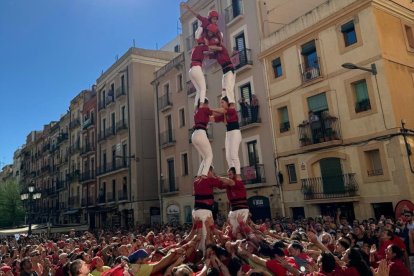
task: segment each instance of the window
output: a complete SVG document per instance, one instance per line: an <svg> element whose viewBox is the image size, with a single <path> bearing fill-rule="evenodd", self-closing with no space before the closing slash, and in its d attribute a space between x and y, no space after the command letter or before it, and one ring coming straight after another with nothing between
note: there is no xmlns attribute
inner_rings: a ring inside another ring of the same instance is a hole
<svg viewBox="0 0 414 276"><path fill-rule="evenodd" d="M407 25L404 25L406 35L407 39L408 45L410 48L414 48L414 32L412 27Z"/></svg>
<svg viewBox="0 0 414 276"><path fill-rule="evenodd" d="M127 165L127 144L122 144L122 158L123 166L126 167Z"/></svg>
<svg viewBox="0 0 414 276"><path fill-rule="evenodd" d="M183 108L179 110L179 125L180 123L179 127L184 127L185 125L185 112L184 108Z"/></svg>
<svg viewBox="0 0 414 276"><path fill-rule="evenodd" d="M112 134L115 134L116 128L115 113L112 113L111 116L111 122L112 130Z"/></svg>
<svg viewBox="0 0 414 276"><path fill-rule="evenodd" d="M277 58L272 61L272 66L275 78L278 78L282 76L283 74L281 62L281 59L279 58Z"/></svg>
<svg viewBox="0 0 414 276"><path fill-rule="evenodd" d="M125 92L125 77L123 74L121 77L121 93L124 94Z"/></svg>
<svg viewBox="0 0 414 276"><path fill-rule="evenodd" d="M354 21L350 21L345 24L341 26L341 31L343 35L345 46L346 47L354 44L357 43L357 40L355 28Z"/></svg>
<svg viewBox="0 0 414 276"><path fill-rule="evenodd" d="M241 1L239 0L232 0L231 3L232 1L232 6L233 18L234 18L240 15L241 13Z"/></svg>
<svg viewBox="0 0 414 276"><path fill-rule="evenodd" d="M189 174L188 165L188 157L187 153L185 153L181 155L182 163L182 175L184 176Z"/></svg>
<svg viewBox="0 0 414 276"><path fill-rule="evenodd" d="M320 76L319 59L317 53L315 42L314 40L311 41L301 46L301 52L303 64L301 64L302 70L302 81L305 82L313 79L319 76Z"/></svg>
<svg viewBox="0 0 414 276"><path fill-rule="evenodd" d="M116 192L116 181L114 178L112 181L112 195L110 199L110 200L114 200Z"/></svg>
<svg viewBox="0 0 414 276"><path fill-rule="evenodd" d="M183 78L182 74L179 74L177 77L177 89L178 91L182 91L183 89Z"/></svg>
<svg viewBox="0 0 414 276"><path fill-rule="evenodd" d="M368 176L374 176L383 175L383 168L381 163L380 152L378 149L373 150L365 151L365 155L367 164L367 172Z"/></svg>
<svg viewBox="0 0 414 276"><path fill-rule="evenodd" d="M369 98L367 84L365 79L352 83L352 87L354 92L355 98L355 112L357 113L369 110L371 109L370 99Z"/></svg>
<svg viewBox="0 0 414 276"><path fill-rule="evenodd" d="M287 166L286 164L287 174L288 172L289 183L297 183L297 178L295 165L293 164L288 164Z"/></svg>
<svg viewBox="0 0 414 276"><path fill-rule="evenodd" d="M257 147L257 141L255 140L247 143L248 152L249 166L254 166L260 163Z"/></svg>
<svg viewBox="0 0 414 276"><path fill-rule="evenodd" d="M168 174L168 187L170 192L175 191L176 191L175 174L174 163L174 159L169 159L167 160Z"/></svg>
<svg viewBox="0 0 414 276"><path fill-rule="evenodd" d="M289 121L288 110L286 106L278 109L278 113L280 124L280 133L286 132L290 130L290 123Z"/></svg>
<svg viewBox="0 0 414 276"><path fill-rule="evenodd" d="M180 51L180 45L175 45L174 48L174 52L179 53Z"/></svg>
<svg viewBox="0 0 414 276"><path fill-rule="evenodd" d="M126 115L126 108L127 107L123 106L121 108L121 114L122 124L124 124L127 122L125 121Z"/></svg>
<svg viewBox="0 0 414 276"><path fill-rule="evenodd" d="M192 25L192 35L194 39L195 37L195 35L198 28L198 20L197 20L193 22Z"/></svg>
<svg viewBox="0 0 414 276"><path fill-rule="evenodd" d="M245 35L243 32L234 37L235 41L235 46L238 53L238 60L235 60L234 64L236 69L248 64L249 62L247 54L247 49L246 44Z"/></svg>

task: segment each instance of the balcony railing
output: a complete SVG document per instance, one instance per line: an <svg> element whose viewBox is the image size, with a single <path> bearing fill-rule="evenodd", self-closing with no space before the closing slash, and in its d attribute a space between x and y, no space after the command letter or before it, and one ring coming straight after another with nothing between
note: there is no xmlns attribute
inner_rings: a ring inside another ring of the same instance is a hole
<svg viewBox="0 0 414 276"><path fill-rule="evenodd" d="M117 122L116 125L116 132L121 132L123 130L127 130L128 128L128 122L125 120L121 120Z"/></svg>
<svg viewBox="0 0 414 276"><path fill-rule="evenodd" d="M118 193L118 200L120 201L124 200L128 200L128 195L127 190L119 190Z"/></svg>
<svg viewBox="0 0 414 276"><path fill-rule="evenodd" d="M370 176L376 176L383 175L383 169L374 169L372 170L367 170L367 175Z"/></svg>
<svg viewBox="0 0 414 276"><path fill-rule="evenodd" d="M62 202L59 202L58 207L59 210L64 210L68 207L66 207L66 203Z"/></svg>
<svg viewBox="0 0 414 276"><path fill-rule="evenodd" d="M86 143L81 149L81 154L84 155L82 154L87 154L87 153L95 151L95 145L90 143Z"/></svg>
<svg viewBox="0 0 414 276"><path fill-rule="evenodd" d="M97 175L101 175L107 173L126 168L129 166L128 159L124 158L126 159L119 159L115 161L117 162L112 163L108 163L105 165L98 167L97 174Z"/></svg>
<svg viewBox="0 0 414 276"><path fill-rule="evenodd" d="M79 126L80 126L80 120L81 119L78 118L74 119L70 122L69 127L71 129L75 128Z"/></svg>
<svg viewBox="0 0 414 276"><path fill-rule="evenodd" d="M43 152L49 151L50 149L50 143L46 144L45 144L42 149Z"/></svg>
<svg viewBox="0 0 414 276"><path fill-rule="evenodd" d="M87 206L91 206L95 205L96 201L95 203L95 197L89 196L91 197L87 197Z"/></svg>
<svg viewBox="0 0 414 276"><path fill-rule="evenodd" d="M101 204L106 202L105 194L104 193L100 193L100 194L97 199L98 204Z"/></svg>
<svg viewBox="0 0 414 276"><path fill-rule="evenodd" d="M115 98L114 94L111 95L113 96L107 96L106 99L106 106L110 106L111 104L115 102ZM113 93L115 92L111 92Z"/></svg>
<svg viewBox="0 0 414 276"><path fill-rule="evenodd" d="M126 93L125 89L122 89L122 87L118 87L116 90L116 98L118 98L122 96L125 96L126 94Z"/></svg>
<svg viewBox="0 0 414 276"><path fill-rule="evenodd" d="M69 151L73 154L79 152L81 147L80 146L80 141L78 138L70 147Z"/></svg>
<svg viewBox="0 0 414 276"><path fill-rule="evenodd" d="M321 199L341 198L346 197L350 197L357 196L359 187L357 182L355 178L355 173L349 173L335 176L323 177L318 177L303 179L301 179L302 185L302 192L304 195L304 200Z"/></svg>
<svg viewBox="0 0 414 276"><path fill-rule="evenodd" d="M207 130L207 136L209 140L213 140L214 136L213 135L213 125L211 124L209 124ZM189 143L192 143L191 139L192 137L192 135L194 131L194 129L190 129L188 130L189 136Z"/></svg>
<svg viewBox="0 0 414 276"><path fill-rule="evenodd" d="M92 118L93 117L89 118L86 120L84 122L82 126L83 131L84 130L88 128L90 126L94 124L94 122Z"/></svg>
<svg viewBox="0 0 414 276"><path fill-rule="evenodd" d="M80 171L78 170L76 170L71 173L66 175L68 176L66 177L69 182L77 182L75 181L79 180L80 175Z"/></svg>
<svg viewBox="0 0 414 276"><path fill-rule="evenodd" d="M98 110L101 110L105 108L106 106L106 101L104 100L100 100L98 103Z"/></svg>
<svg viewBox="0 0 414 276"><path fill-rule="evenodd" d="M280 133L282 133L286 132L290 130L290 123L289 121L287 122L280 123L279 127Z"/></svg>
<svg viewBox="0 0 414 276"><path fill-rule="evenodd" d="M112 202L116 201L115 196L115 194L111 192L107 192L106 197L106 202Z"/></svg>
<svg viewBox="0 0 414 276"><path fill-rule="evenodd" d="M86 207L87 205L87 198L82 198L81 201L81 207Z"/></svg>
<svg viewBox="0 0 414 276"><path fill-rule="evenodd" d="M249 106L246 110L240 110L238 113L240 127L244 127L252 124L261 123L261 120L259 112L259 106L252 108L254 107Z"/></svg>
<svg viewBox="0 0 414 276"><path fill-rule="evenodd" d="M68 133L60 133L57 139L57 144L59 144L63 142L68 139Z"/></svg>
<svg viewBox="0 0 414 276"><path fill-rule="evenodd" d="M299 132L299 138L301 146L305 146L315 144L326 142L333 140L341 140L339 121L337 117L331 115L327 112L323 112L320 118L311 122L305 121L298 126Z"/></svg>
<svg viewBox="0 0 414 276"><path fill-rule="evenodd" d="M160 142L162 147L164 147L175 144L176 140L175 141L174 130L170 129L172 130L170 130L160 133Z"/></svg>
<svg viewBox="0 0 414 276"><path fill-rule="evenodd" d="M253 184L266 183L265 173L264 166L263 164L257 164L255 165L242 167L241 170L242 178L246 185L247 184Z"/></svg>
<svg viewBox="0 0 414 276"><path fill-rule="evenodd" d="M247 49L247 48L238 51L232 55L231 60L236 70L241 68L247 65L252 65L253 63L251 55L251 49Z"/></svg>
<svg viewBox="0 0 414 276"><path fill-rule="evenodd" d="M238 16L243 14L243 5L242 0L237 0L239 1L233 1L233 4L225 8L225 20L226 24L230 22L235 18Z"/></svg>
<svg viewBox="0 0 414 276"><path fill-rule="evenodd" d="M187 81L186 83L187 91L187 95L191 95L195 93L196 93L196 89L192 82L193 81Z"/></svg>
<svg viewBox="0 0 414 276"><path fill-rule="evenodd" d="M172 178L162 179L160 182L160 186L162 189L162 193L175 193L179 191L179 178L177 177L170 177Z"/></svg>
<svg viewBox="0 0 414 276"><path fill-rule="evenodd" d="M66 186L67 182L64 180L56 180L55 185L56 185L56 189L59 190L64 189Z"/></svg>
<svg viewBox="0 0 414 276"><path fill-rule="evenodd" d="M320 66L320 62L319 57L316 57L312 59L308 59L307 64L299 64L299 67L302 78L302 83L305 83L313 80L321 76Z"/></svg>
<svg viewBox="0 0 414 276"><path fill-rule="evenodd" d="M171 95L170 93L167 93L162 96L158 98L158 106L159 110L163 110L167 108L172 106Z"/></svg>
<svg viewBox="0 0 414 276"><path fill-rule="evenodd" d="M79 196L71 196L70 198L69 196L68 202L70 206L76 206L80 204L80 200Z"/></svg>
<svg viewBox="0 0 414 276"><path fill-rule="evenodd" d="M86 181L93 180L97 177L96 176L95 170L89 170L91 171L86 171L82 173L80 177L80 181Z"/></svg>
<svg viewBox="0 0 414 276"><path fill-rule="evenodd" d="M105 131L105 138L108 138L114 136L116 133L116 125L115 125L108 127Z"/></svg>

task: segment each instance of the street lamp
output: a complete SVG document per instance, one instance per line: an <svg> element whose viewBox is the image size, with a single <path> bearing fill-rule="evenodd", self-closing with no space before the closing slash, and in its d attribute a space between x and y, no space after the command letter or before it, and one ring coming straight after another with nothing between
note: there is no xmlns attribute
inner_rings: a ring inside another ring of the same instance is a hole
<svg viewBox="0 0 414 276"><path fill-rule="evenodd" d="M36 200L41 198L41 193L39 192L35 192L34 180L33 182L32 180L28 187L28 192L26 193L22 193L21 195L21 199L22 201L29 200L28 209L28 219L29 223L28 236L31 236L32 232L31 226L32 227L31 215L31 211L33 200Z"/></svg>
<svg viewBox="0 0 414 276"><path fill-rule="evenodd" d="M352 70L357 69L365 71L370 72L374 75L377 75L377 69L375 63L371 64L371 68L367 68L358 66L352 63L345 63L341 65L343 68L350 69Z"/></svg>

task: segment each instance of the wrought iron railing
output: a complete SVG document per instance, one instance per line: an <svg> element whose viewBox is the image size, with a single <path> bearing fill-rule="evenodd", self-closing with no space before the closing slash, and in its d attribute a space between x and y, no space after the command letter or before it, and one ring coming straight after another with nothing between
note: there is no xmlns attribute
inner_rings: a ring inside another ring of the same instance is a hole
<svg viewBox="0 0 414 276"><path fill-rule="evenodd" d="M358 196L359 187L355 177L355 173L348 173L334 176L306 178L307 179L301 179L302 184L302 188L301 190L304 195L304 200L338 198Z"/></svg>

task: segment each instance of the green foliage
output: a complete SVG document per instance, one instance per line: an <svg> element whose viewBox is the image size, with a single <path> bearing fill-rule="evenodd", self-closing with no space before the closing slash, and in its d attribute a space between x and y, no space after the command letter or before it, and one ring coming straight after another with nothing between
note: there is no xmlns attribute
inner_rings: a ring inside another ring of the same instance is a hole
<svg viewBox="0 0 414 276"><path fill-rule="evenodd" d="M8 180L4 182L0 182L0 227L11 227L16 226L24 222L24 217L25 213L20 196L20 191L17 183L14 179L12 180Z"/></svg>

